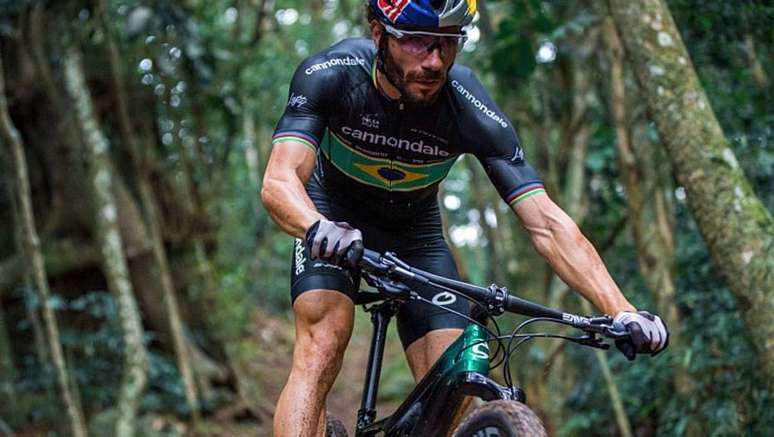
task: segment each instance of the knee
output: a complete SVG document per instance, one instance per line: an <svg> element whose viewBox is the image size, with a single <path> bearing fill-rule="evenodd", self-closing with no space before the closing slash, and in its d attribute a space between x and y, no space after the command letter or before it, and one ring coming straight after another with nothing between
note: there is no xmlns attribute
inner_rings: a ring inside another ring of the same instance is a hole
<svg viewBox="0 0 774 437"><path fill-rule="evenodd" d="M299 367L309 374L321 377L337 373L342 364L344 352L348 344L352 328L321 323L310 327L304 332L298 334L296 341L296 350L294 362L294 367Z"/></svg>

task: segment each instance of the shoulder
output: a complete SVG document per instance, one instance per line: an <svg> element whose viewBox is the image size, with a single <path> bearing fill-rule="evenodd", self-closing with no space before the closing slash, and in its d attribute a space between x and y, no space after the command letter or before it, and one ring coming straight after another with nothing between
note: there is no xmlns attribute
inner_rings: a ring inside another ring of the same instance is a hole
<svg viewBox="0 0 774 437"><path fill-rule="evenodd" d="M450 71L448 85L448 92L450 101L457 115L457 123L460 128L461 133L476 141L479 147L490 147L517 143L515 131L510 120L500 109L470 68L462 65L455 64Z"/></svg>
<svg viewBox="0 0 774 437"><path fill-rule="evenodd" d="M449 78L450 92L452 99L462 110L462 115L467 118L471 118L486 127L506 129L510 128L510 123L506 116L504 115L471 69L462 65L455 64L450 71Z"/></svg>
<svg viewBox="0 0 774 437"><path fill-rule="evenodd" d="M328 48L305 59L299 66L296 73L296 78L300 77L312 81L335 81L339 83L349 77L358 77L364 75L368 77L375 50L373 42L365 38L349 38L341 41Z"/></svg>

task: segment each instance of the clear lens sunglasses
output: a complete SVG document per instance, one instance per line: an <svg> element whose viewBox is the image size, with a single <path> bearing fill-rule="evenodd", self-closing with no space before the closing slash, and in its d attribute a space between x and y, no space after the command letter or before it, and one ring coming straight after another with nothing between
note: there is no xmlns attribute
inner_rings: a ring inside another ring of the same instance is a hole
<svg viewBox="0 0 774 437"><path fill-rule="evenodd" d="M398 29L386 24L383 26L387 32L396 38L402 49L414 55L422 55L430 53L437 45L440 48L442 53L448 53L452 51L461 51L467 38L465 32L451 34L434 32L420 31L413 31Z"/></svg>

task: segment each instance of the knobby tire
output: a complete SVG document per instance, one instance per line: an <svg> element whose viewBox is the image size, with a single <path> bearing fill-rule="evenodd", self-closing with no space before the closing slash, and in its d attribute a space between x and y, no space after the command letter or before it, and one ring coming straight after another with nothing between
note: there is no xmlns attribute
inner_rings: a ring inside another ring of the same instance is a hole
<svg viewBox="0 0 774 437"><path fill-rule="evenodd" d="M486 403L475 410L461 423L454 433L453 437L546 437L546 432L541 421L536 414L521 402L509 400L494 400Z"/></svg>

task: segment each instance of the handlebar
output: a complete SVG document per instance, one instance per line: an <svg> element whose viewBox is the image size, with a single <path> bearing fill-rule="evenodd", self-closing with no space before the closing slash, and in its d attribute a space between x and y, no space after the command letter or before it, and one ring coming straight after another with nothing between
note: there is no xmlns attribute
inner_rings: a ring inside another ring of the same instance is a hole
<svg viewBox="0 0 774 437"><path fill-rule="evenodd" d="M560 311L509 294L507 288L493 285L487 288L433 274L411 266L400 260L392 252L380 253L365 249L359 266L375 284L380 291L393 297L406 298L410 295L410 289L404 285L414 284L427 285L451 289L482 304L491 312L498 315L505 311L530 317L549 319L558 323L569 325L589 333L602 335L615 340L628 338L629 334L623 326L613 322L613 318L607 315L590 318Z"/></svg>

